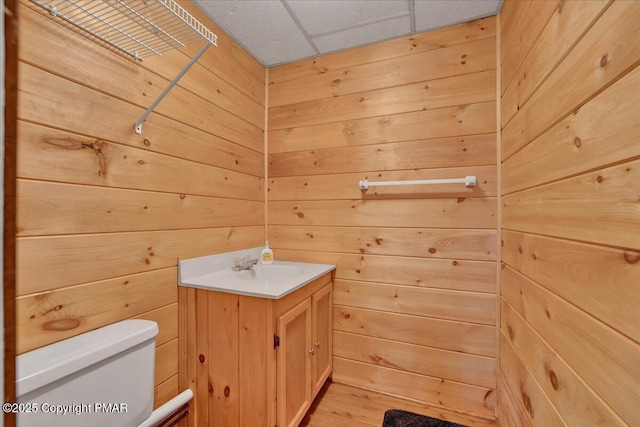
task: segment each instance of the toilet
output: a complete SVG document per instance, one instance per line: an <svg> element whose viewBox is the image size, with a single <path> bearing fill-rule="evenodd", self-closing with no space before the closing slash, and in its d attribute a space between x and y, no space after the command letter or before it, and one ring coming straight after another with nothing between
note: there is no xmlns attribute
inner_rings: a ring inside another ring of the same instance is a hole
<svg viewBox="0 0 640 427"><path fill-rule="evenodd" d="M21 427L62 426L66 427L107 426L137 426L150 417L153 411L154 389L155 344L158 327L155 322L144 320L126 320L17 356L16 363L17 426Z"/></svg>

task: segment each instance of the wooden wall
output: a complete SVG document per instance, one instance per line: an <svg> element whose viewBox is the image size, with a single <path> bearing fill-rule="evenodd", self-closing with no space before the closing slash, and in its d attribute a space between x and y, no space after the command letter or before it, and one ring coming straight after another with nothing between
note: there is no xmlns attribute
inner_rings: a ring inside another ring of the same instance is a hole
<svg viewBox="0 0 640 427"><path fill-rule="evenodd" d="M501 329L498 414L502 426L640 426L640 324L637 319L640 308L640 127L638 104L640 100L640 1L523 1L505 0L502 16L502 238Z"/></svg>
<svg viewBox="0 0 640 427"><path fill-rule="evenodd" d="M184 354L178 335L177 259L186 258L262 245L264 229L264 68L191 5L183 5L219 35L218 48L211 47L145 122L142 136L133 133L133 124L199 48L199 44L136 63L104 48L34 11L30 2L20 5L20 40L18 136L17 345L19 354L127 318L153 319L159 323L156 359L156 407L187 387L186 378L178 376L179 351Z"/></svg>
<svg viewBox="0 0 640 427"><path fill-rule="evenodd" d="M268 150L269 156L268 235L277 259L303 260L337 263L334 297L334 381L493 418L496 381L496 54L495 17L269 69L268 98ZM365 193L358 189L358 180L399 180L461 177L477 174L479 185L475 188L453 185L374 188Z"/></svg>

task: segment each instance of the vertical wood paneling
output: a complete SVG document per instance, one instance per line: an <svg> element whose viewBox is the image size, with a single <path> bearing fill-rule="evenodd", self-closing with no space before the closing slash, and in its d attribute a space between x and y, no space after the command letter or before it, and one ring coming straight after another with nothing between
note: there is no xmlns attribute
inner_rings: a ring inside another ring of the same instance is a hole
<svg viewBox="0 0 640 427"><path fill-rule="evenodd" d="M426 47L417 42L407 53L401 40L330 55L314 60L285 65L269 70L269 241L279 259L337 263L334 320L334 380L436 405L493 417L495 396L496 276L495 247L496 223L495 175L496 159L496 40L493 34L479 39L476 30L484 28L481 20L411 37L416 41L439 40L439 46ZM358 189L358 181L452 178L478 175L479 187L471 188L453 185ZM459 36L473 30L465 43Z"/></svg>
<svg viewBox="0 0 640 427"><path fill-rule="evenodd" d="M211 356L211 351L216 351L215 346L209 348L209 331L205 328L196 328L195 337L195 347L196 363L194 377L198 380L193 385L195 410L193 419L195 425L208 425L209 421L209 404L218 405L221 403L213 398L213 385L210 380L209 373L209 367ZM195 324L209 324L208 306L209 308L207 291L199 289L195 289L195 299L194 304L196 316L196 320ZM222 333L218 330L212 330L211 333ZM205 377L207 381L199 380ZM234 341L230 337L227 341ZM215 363L211 366L215 368ZM187 332L192 332L192 329Z"/></svg>
<svg viewBox="0 0 640 427"><path fill-rule="evenodd" d="M208 424L201 425L240 426L239 420L240 414L239 410L240 392L239 374L240 348L238 329L239 296L234 294L214 293L206 291L198 291L197 297L206 299L206 307L207 323L198 323L196 331L204 330L207 337L203 344L208 350L208 369L199 379L198 384L203 384L207 389L204 398L205 407L202 411L208 411ZM201 327L204 325L217 325L217 327ZM199 404L197 411L201 411Z"/></svg>
<svg viewBox="0 0 640 427"><path fill-rule="evenodd" d="M250 402L251 411L240 411L239 418L239 426L252 426L269 425L268 408L272 405L265 392L271 384L269 368L273 368L268 361L268 352L264 349L269 349L273 343L270 335L269 320L272 316L270 310L271 306L265 303L263 299L250 297L241 297L239 305L239 324L238 350L239 366L243 366L239 375L239 384L252 384L252 387L241 387L239 395L239 402Z"/></svg>
<svg viewBox="0 0 640 427"><path fill-rule="evenodd" d="M189 331L195 330L199 319L197 313L197 304L196 297L197 293L195 288L180 288L179 292L179 303L181 307L181 312L183 316L179 320L181 328L179 332L181 341L186 341L186 353L184 356L185 360L180 360L179 372L179 376L182 380L180 386L186 384L192 391L197 389L197 380L199 372L199 359L191 355L197 354L198 346L198 338L197 334L190 334ZM194 427L198 425L199 408L196 407L192 416L188 417L187 422L188 427ZM194 395L194 403L199 403L199 397Z"/></svg>
<svg viewBox="0 0 640 427"><path fill-rule="evenodd" d="M218 33L219 47L209 49L144 123L143 135L133 133L133 124L199 48L192 46L138 63L130 61L63 27L28 2L21 3L18 138L19 163L17 265L18 344L21 353L130 317L157 320L160 330L157 341L155 408L189 386L197 370L215 366L209 359L212 349L206 347L207 337L186 337L186 325L195 322L195 293L178 307L177 260L255 246L261 242L264 229L264 68L188 1L183 5ZM207 424L203 414L193 413L189 425ZM210 394L207 383L198 398L206 401Z"/></svg>
<svg viewBox="0 0 640 427"><path fill-rule="evenodd" d="M640 327L638 323L640 274L639 201L640 189L637 181L640 134L637 111L640 52L638 48L640 9L638 2L618 1L609 2L580 0L560 3L554 11L540 12L547 2L506 0L502 14L503 34L502 65L508 87L503 87L502 142L502 234L501 335L498 406L499 424L544 427L551 425L623 426L639 424L637 405L640 382Z"/></svg>

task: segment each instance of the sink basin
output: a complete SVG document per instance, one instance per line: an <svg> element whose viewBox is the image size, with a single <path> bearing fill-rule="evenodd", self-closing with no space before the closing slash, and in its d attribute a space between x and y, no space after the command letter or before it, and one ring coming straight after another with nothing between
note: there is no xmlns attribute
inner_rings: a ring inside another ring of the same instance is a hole
<svg viewBox="0 0 640 427"><path fill-rule="evenodd" d="M253 252L260 251L260 247L252 250L234 252L211 256L179 261L179 285L184 286L265 298L278 299L314 280L322 275L335 269L335 265L282 261L275 261L271 264L265 265L259 264L248 270L232 271L234 257L248 254L254 256Z"/></svg>
<svg viewBox="0 0 640 427"><path fill-rule="evenodd" d="M276 282L300 275L304 273L304 269L300 267L288 265L270 264L272 265L257 265L248 270L234 271L230 269L231 277L227 278L225 274L225 279L231 280L256 281L261 281L266 284L270 282ZM224 274L224 272L219 273Z"/></svg>
<svg viewBox="0 0 640 427"><path fill-rule="evenodd" d="M277 264L270 265L257 265L248 270L234 271L230 268L205 274L201 276L195 277L191 280L202 283L206 283L212 286L221 286L246 285L251 281L255 286L260 285L265 286L271 283L276 284L280 282L289 280L304 273L304 268L296 266Z"/></svg>

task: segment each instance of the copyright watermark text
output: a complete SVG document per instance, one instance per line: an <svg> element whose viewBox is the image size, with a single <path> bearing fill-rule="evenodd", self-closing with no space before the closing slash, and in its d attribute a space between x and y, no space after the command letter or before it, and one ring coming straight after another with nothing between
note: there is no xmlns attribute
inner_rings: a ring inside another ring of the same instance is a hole
<svg viewBox="0 0 640 427"><path fill-rule="evenodd" d="M2 407L3 413L36 413L40 412L61 415L73 414L78 415L88 413L126 413L128 409L127 404L122 402L114 403L108 403L98 402L96 403L82 403L78 404L74 403L69 404L31 403L4 403Z"/></svg>

